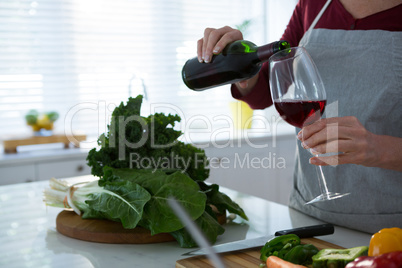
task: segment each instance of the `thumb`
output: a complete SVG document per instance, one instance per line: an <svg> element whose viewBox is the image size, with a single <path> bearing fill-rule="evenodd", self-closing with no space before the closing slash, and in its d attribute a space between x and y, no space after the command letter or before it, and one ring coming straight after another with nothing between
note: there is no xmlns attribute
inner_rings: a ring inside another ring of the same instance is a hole
<svg viewBox="0 0 402 268"><path fill-rule="evenodd" d="M237 83L237 85L241 88L243 89L248 87L248 80L244 80Z"/></svg>

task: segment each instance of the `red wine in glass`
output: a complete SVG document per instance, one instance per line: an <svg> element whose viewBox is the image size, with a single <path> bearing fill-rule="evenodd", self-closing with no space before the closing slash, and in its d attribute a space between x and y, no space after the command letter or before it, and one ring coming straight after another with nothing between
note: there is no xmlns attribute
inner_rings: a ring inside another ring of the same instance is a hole
<svg viewBox="0 0 402 268"><path fill-rule="evenodd" d="M274 104L276 109L282 118L288 123L296 127L301 128L306 125L310 124L320 119L325 110L326 100L287 100L285 101L275 101Z"/></svg>

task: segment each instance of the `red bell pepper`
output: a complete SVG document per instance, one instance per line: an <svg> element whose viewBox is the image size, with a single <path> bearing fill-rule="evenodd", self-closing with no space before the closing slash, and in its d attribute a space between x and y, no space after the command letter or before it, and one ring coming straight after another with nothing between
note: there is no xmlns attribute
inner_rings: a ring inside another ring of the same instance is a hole
<svg viewBox="0 0 402 268"><path fill-rule="evenodd" d="M373 257L374 256L362 256L357 258L352 262L348 263L345 268L402 268L402 251L395 251L397 252L392 252Z"/></svg>

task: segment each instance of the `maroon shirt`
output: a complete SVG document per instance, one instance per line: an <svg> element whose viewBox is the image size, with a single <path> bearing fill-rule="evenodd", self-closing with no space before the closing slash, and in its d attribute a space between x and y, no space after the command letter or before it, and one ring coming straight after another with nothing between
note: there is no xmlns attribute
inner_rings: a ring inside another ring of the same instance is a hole
<svg viewBox="0 0 402 268"><path fill-rule="evenodd" d="M333 0L321 17L315 27L316 28L350 30L374 30L397 31L402 31L402 4L392 8L366 17L361 19L355 19L343 6L340 0ZM327 0L299 0L287 27L281 39L289 42L293 46L298 46L301 39L310 26L317 15L325 4ZM262 67L257 84L249 94L242 96L235 85L232 85L231 91L234 98L247 102L252 109L263 109L273 104L268 86L269 82L268 77L269 65L266 61Z"/></svg>

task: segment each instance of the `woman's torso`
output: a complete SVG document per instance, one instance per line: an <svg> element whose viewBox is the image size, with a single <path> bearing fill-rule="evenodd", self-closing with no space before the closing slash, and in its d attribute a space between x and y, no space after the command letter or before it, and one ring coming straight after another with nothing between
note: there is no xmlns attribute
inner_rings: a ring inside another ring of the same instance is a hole
<svg viewBox="0 0 402 268"><path fill-rule="evenodd" d="M402 56L400 52L402 41L402 32L378 30L358 30L354 31L334 29L316 29L306 33L299 44L307 49L315 62L320 72L327 90L327 117L356 116L367 129L375 134L390 135L402 138L402 124L400 120L402 113L402 108L400 104L402 100L401 88L402 82ZM311 155L299 145L297 149L298 157L296 162L294 186L291 199L291 206L317 218L337 224L369 232L374 232L380 228L402 226L402 173L396 171L352 165L341 165L334 167L325 167L324 171L329 189L336 192L351 192L349 196L332 201L305 206L305 202L318 195L317 174L314 166L307 163ZM327 9L340 2L335 0ZM323 19L327 16L326 11L316 25Z"/></svg>

